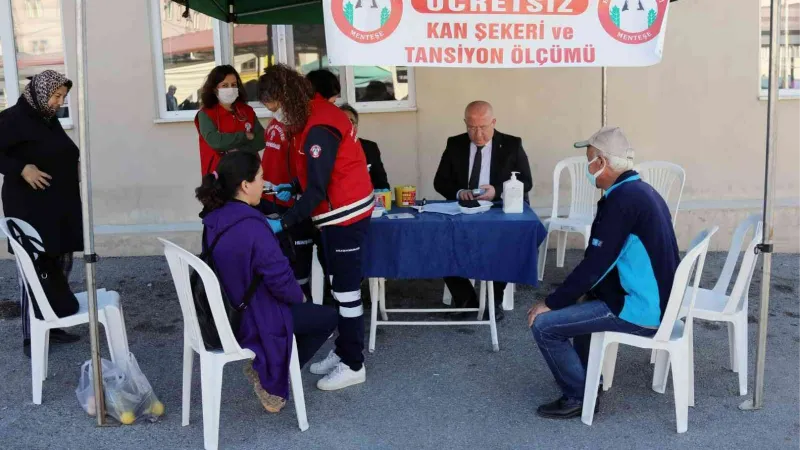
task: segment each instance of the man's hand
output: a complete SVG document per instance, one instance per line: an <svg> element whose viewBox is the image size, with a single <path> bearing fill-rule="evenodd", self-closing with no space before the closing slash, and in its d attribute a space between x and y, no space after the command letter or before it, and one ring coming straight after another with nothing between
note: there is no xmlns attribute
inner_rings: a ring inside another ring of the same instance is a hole
<svg viewBox="0 0 800 450"><path fill-rule="evenodd" d="M248 133L250 132L246 133L246 136L248 140L253 140L255 136L254 135L253 133Z"/></svg>
<svg viewBox="0 0 800 450"><path fill-rule="evenodd" d="M467 200L473 200L474 198L471 191L472 190L466 189L462 190L458 193L458 199L466 201Z"/></svg>
<svg viewBox="0 0 800 450"><path fill-rule="evenodd" d="M493 201L495 197L496 192L494 187L491 185L483 185L479 188L485 190L485 192L481 196L477 197L477 200L480 200Z"/></svg>
<svg viewBox="0 0 800 450"><path fill-rule="evenodd" d="M39 170L34 164L28 164L23 169L21 175L26 182L35 190L43 190L50 185L48 181L53 178L48 174Z"/></svg>
<svg viewBox="0 0 800 450"><path fill-rule="evenodd" d="M544 313L551 311L542 300L534 304L528 311L528 324L529 328L532 326L537 316Z"/></svg>

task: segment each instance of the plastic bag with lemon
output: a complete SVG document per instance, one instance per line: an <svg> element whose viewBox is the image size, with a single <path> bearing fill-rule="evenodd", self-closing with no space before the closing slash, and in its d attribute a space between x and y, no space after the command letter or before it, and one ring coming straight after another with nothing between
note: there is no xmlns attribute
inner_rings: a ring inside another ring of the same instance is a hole
<svg viewBox="0 0 800 450"><path fill-rule="evenodd" d="M103 389L105 397L106 414L125 425L129 425L140 419L155 421L164 414L165 408L155 395L147 379L142 372L133 354L130 354L127 364L119 364L102 358ZM79 401L84 410L92 417L96 414L95 399L93 386L91 360L84 363L81 369L81 374L76 394Z"/></svg>

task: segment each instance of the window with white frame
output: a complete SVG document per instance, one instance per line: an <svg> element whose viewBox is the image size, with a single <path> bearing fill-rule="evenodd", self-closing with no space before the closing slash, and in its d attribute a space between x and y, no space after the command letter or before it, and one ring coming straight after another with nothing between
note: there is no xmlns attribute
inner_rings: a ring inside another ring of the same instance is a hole
<svg viewBox="0 0 800 450"><path fill-rule="evenodd" d="M324 25L304 25L286 26L288 58L297 70L305 74L312 70L325 68L339 75L342 82L342 100L348 102L362 112L377 111L406 110L415 107L412 69L404 66L368 66L328 67Z"/></svg>
<svg viewBox="0 0 800 450"><path fill-rule="evenodd" d="M342 85L342 102L349 102L361 112L407 110L415 107L412 68L396 66L328 67L328 63L323 25L255 25L235 24L232 37L226 24L186 8L169 0L150 0L153 11L153 33L159 120L192 120L200 106L199 92L207 74L217 65L230 62L240 74L250 103L260 117L269 116L269 112L257 101L257 80L265 68L276 63L286 63L305 74L315 69L325 68L339 75ZM233 40L233 57L227 57L231 44Z"/></svg>
<svg viewBox="0 0 800 450"><path fill-rule="evenodd" d="M800 98L800 0L784 0L780 12L780 33L778 37L780 69L778 81L779 98ZM760 0L760 27L761 31L760 40L760 87L762 96L767 96L769 69L770 13L770 0Z"/></svg>
<svg viewBox="0 0 800 450"><path fill-rule="evenodd" d="M154 15L154 47L158 89L158 110L161 119L193 119L200 106L200 90L207 75L215 66L221 63L217 21L207 16L191 11L184 15L185 9L169 0L153 0Z"/></svg>
<svg viewBox="0 0 800 450"><path fill-rule="evenodd" d="M45 70L50 69L69 76L65 61L65 51L61 9L61 0L0 0L0 110L15 104L31 77ZM63 125L71 125L69 114L69 97L57 114Z"/></svg>

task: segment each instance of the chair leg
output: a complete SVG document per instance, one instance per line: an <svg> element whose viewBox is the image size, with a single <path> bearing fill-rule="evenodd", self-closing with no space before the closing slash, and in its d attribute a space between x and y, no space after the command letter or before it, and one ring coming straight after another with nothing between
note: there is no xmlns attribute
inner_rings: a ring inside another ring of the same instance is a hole
<svg viewBox="0 0 800 450"><path fill-rule="evenodd" d="M676 417L677 432L682 433L686 432L688 428L689 389L689 370L687 348L682 351L677 351L672 355L671 361Z"/></svg>
<svg viewBox="0 0 800 450"><path fill-rule="evenodd" d="M486 305L486 281L480 281L479 295L479 299L478 315L476 320L482 320Z"/></svg>
<svg viewBox="0 0 800 450"><path fill-rule="evenodd" d="M385 278L378 278L379 288L379 304L382 320L387 321L389 320L386 310L386 293Z"/></svg>
<svg viewBox="0 0 800 450"><path fill-rule="evenodd" d="M656 349L652 349L651 352L650 364L654 364L656 363L657 355L657 351Z"/></svg>
<svg viewBox="0 0 800 450"><path fill-rule="evenodd" d="M301 431L306 431L309 427L307 418L305 401L302 380L301 371L298 354L296 346L296 339L293 337L291 360L290 361L290 379L293 398L299 427Z"/></svg>
<svg viewBox="0 0 800 450"><path fill-rule="evenodd" d="M188 426L190 419L191 390L193 361L194 357L194 352L186 337L184 339L183 364L183 383L182 388L183 392L182 397L182 426Z"/></svg>
<svg viewBox="0 0 800 450"><path fill-rule="evenodd" d="M488 298L489 300L488 304L489 311L490 329L493 351L498 352L499 350L499 346L497 330L496 324L495 309L494 287L492 280L487 283Z"/></svg>
<svg viewBox="0 0 800 450"><path fill-rule="evenodd" d="M557 231L557 267L561 268L564 267L565 255L566 248L567 242L568 232L564 231Z"/></svg>
<svg viewBox="0 0 800 450"><path fill-rule="evenodd" d="M669 352L665 350L655 350L656 360L654 368L652 387L654 391L662 394L665 393L668 375L669 374L671 358Z"/></svg>
<svg viewBox="0 0 800 450"><path fill-rule="evenodd" d="M734 373L738 373L738 367L736 343L735 323L729 323L727 325L728 332L729 354L729 366Z"/></svg>
<svg viewBox="0 0 800 450"><path fill-rule="evenodd" d="M109 351L112 359L117 365L126 364L130 357L129 345L127 339L123 314L121 309L116 306L109 305L103 308L103 313L105 317L105 329L109 347Z"/></svg>
<svg viewBox="0 0 800 450"><path fill-rule="evenodd" d="M544 272L545 266L548 247L549 237L549 232L546 232L545 238L540 245L538 251L538 280L543 281Z"/></svg>
<svg viewBox="0 0 800 450"><path fill-rule="evenodd" d="M693 339L693 323L688 323L686 328L687 348L687 371L688 405L694 408L695 404L694 375L694 362Z"/></svg>
<svg viewBox="0 0 800 450"><path fill-rule="evenodd" d="M47 380L49 369L49 359L50 337L50 328L45 331L44 343L43 364L42 380L45 381Z"/></svg>
<svg viewBox="0 0 800 450"><path fill-rule="evenodd" d="M206 450L217 450L219 437L219 423L221 399L222 379L224 365L217 363L212 357L200 354L202 398L203 412L204 444Z"/></svg>
<svg viewBox="0 0 800 450"><path fill-rule="evenodd" d="M601 372L601 367L604 360L605 346L605 333L593 333L591 338L589 358L587 365L587 374L585 384L581 421L587 425L592 425L597 396L597 392L600 380Z"/></svg>
<svg viewBox="0 0 800 450"><path fill-rule="evenodd" d="M452 301L452 295L448 288L446 284L445 283L443 294L443 303L447 305L451 305Z"/></svg>
<svg viewBox="0 0 800 450"><path fill-rule="evenodd" d="M37 326L31 323L30 335L31 343L30 347L31 353L31 368L32 390L33 403L39 406L42 402L42 389L44 377L44 367L47 356L46 351L46 341L48 340L47 331L43 327Z"/></svg>
<svg viewBox="0 0 800 450"><path fill-rule="evenodd" d="M602 372L603 386L604 391L608 391L611 387L613 383L619 343L615 342L607 345L603 362Z"/></svg>
<svg viewBox="0 0 800 450"><path fill-rule="evenodd" d="M748 323L745 315L741 313L739 321L734 326L736 341L736 358L738 369L739 391L741 396L747 395L748 383L748 347L747 343L748 331Z"/></svg>
<svg viewBox="0 0 800 450"><path fill-rule="evenodd" d="M371 305L370 333L368 350L371 353L375 351L375 347L377 330L377 326L378 312L380 300L379 301L380 293L380 286L378 278L369 278L369 286Z"/></svg>
<svg viewBox="0 0 800 450"><path fill-rule="evenodd" d="M512 283L508 283L503 293L502 306L504 310L514 310L514 303L515 285Z"/></svg>

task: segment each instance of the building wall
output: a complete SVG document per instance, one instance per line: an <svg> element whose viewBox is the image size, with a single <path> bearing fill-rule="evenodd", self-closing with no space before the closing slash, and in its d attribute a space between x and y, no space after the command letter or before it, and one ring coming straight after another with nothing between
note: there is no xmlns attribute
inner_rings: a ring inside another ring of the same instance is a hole
<svg viewBox="0 0 800 450"><path fill-rule="evenodd" d="M763 187L766 102L758 97L758 0L733 2L678 2L670 13L663 63L649 68L614 68L608 70L609 124L623 126L637 150L637 161L657 159L676 162L686 168L687 180L676 232L684 246L698 230L713 223L723 227L714 248L726 248L735 223L747 214L759 211ZM156 101L148 1L133 2L94 2L88 12L90 129L94 214L99 254L105 255L152 254L161 252L154 236L169 235L190 246L197 242L199 205L192 196L199 179L197 135L192 122L156 123ZM417 184L420 197L437 198L431 184L447 137L464 131L461 112L468 101L481 98L494 103L499 130L522 137L531 162L535 185L532 201L540 215L548 216L552 200L552 172L557 160L577 154L571 143L587 137L600 126L600 69L447 69L419 68L415 70L417 112L362 114L360 134L379 143L391 184ZM798 251L800 142L800 101L787 99L778 104L779 143L775 191L777 200L776 238L780 251ZM73 2L64 2L64 23L70 75L74 78L76 65ZM563 182L561 195L566 195L569 183Z"/></svg>

